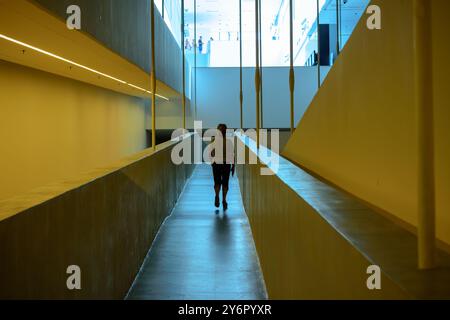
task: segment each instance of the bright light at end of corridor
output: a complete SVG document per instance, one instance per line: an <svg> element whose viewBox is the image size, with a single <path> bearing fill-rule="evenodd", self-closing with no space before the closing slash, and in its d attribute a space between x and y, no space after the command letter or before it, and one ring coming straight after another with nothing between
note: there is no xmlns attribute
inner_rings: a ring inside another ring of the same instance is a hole
<svg viewBox="0 0 450 320"><path fill-rule="evenodd" d="M14 43L32 50L51 57L56 59L78 67L85 70L96 74L115 81L119 83L124 84L136 89L143 91L143 92L151 94L152 92L150 91L122 80L109 75L88 67L75 62L44 50L25 43L7 36L3 34L0 34L0 38ZM163 96L156 94L156 96L169 102L169 99Z"/></svg>

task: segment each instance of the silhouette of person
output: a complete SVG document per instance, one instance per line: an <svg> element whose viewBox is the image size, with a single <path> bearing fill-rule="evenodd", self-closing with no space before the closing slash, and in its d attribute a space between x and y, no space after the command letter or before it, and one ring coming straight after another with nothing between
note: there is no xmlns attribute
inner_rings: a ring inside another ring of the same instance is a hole
<svg viewBox="0 0 450 320"><path fill-rule="evenodd" d="M214 40L211 36L207 43L207 53L211 53L211 45Z"/></svg>
<svg viewBox="0 0 450 320"><path fill-rule="evenodd" d="M203 39L201 35L198 41L198 48L200 55L203 51Z"/></svg>
<svg viewBox="0 0 450 320"><path fill-rule="evenodd" d="M232 139L227 138L227 126L224 124L219 124L217 128L217 135L209 147L210 156L214 180L215 200L215 205L218 209L220 205L220 192L222 189L222 203L224 211L228 209L227 196L229 188L229 183L230 173L233 177L235 173L235 161L234 144Z"/></svg>
<svg viewBox="0 0 450 320"><path fill-rule="evenodd" d="M186 38L185 43L185 49L189 51L193 48L192 47L188 38L187 40Z"/></svg>

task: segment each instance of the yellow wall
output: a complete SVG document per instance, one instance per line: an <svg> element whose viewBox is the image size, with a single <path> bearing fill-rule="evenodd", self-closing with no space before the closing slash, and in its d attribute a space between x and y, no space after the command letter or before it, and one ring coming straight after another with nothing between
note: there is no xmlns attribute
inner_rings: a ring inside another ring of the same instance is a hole
<svg viewBox="0 0 450 320"><path fill-rule="evenodd" d="M382 31L371 31L366 28L365 20L361 20L355 31L299 125L284 151L284 155L360 198L392 214L413 226L417 225L417 157L416 118L413 96L412 0L375 0L371 2L380 6L382 11ZM450 71L447 15L450 10L450 2L446 0L432 0L433 12L433 61L429 62L434 72L434 84L436 123L437 234L440 239L450 244L450 105L450 93L448 82Z"/></svg>
<svg viewBox="0 0 450 320"><path fill-rule="evenodd" d="M182 116L183 112L181 94L177 94L177 97L172 96L169 101L158 99L156 105L156 129L159 130L177 129L183 127L183 118ZM194 116L193 103L191 106L190 100L186 98L186 124L187 128L193 128L194 124ZM151 107L151 100L146 100L146 126L148 130L151 130L152 122Z"/></svg>
<svg viewBox="0 0 450 320"><path fill-rule="evenodd" d="M436 178L437 232L439 237L444 240L447 244L450 243L450 125L450 87L449 83L450 71L450 64L449 57L450 47L448 21L448 15L450 11L450 2L447 0L433 0L432 15L433 35L432 39L433 43L433 77L434 95L436 150L435 149Z"/></svg>
<svg viewBox="0 0 450 320"><path fill-rule="evenodd" d="M143 100L82 83L0 60L0 167L2 172L0 183L0 199L4 199L52 182L76 176L77 174L100 167L145 148L145 112Z"/></svg>

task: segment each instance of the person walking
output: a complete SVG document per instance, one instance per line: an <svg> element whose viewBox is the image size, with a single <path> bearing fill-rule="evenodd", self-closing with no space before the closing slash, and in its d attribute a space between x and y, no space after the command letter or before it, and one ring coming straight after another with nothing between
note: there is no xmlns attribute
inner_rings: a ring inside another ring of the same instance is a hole
<svg viewBox="0 0 450 320"><path fill-rule="evenodd" d="M212 43L214 40L211 36L207 43L207 53L210 54L211 54L211 47Z"/></svg>
<svg viewBox="0 0 450 320"><path fill-rule="evenodd" d="M203 39L201 35L198 41L198 46L199 54L202 54L203 50Z"/></svg>
<svg viewBox="0 0 450 320"><path fill-rule="evenodd" d="M189 39L186 38L185 43L185 50L189 51L193 48L192 47L190 43Z"/></svg>
<svg viewBox="0 0 450 320"><path fill-rule="evenodd" d="M218 132L214 140L209 146L210 150L209 150L214 180L215 199L214 203L217 208L220 206L220 191L222 191L222 203L224 211L228 209L227 196L229 189L229 185L230 173L233 177L235 173L235 161L234 144L231 138L227 138L227 126L224 124L219 124L217 128Z"/></svg>

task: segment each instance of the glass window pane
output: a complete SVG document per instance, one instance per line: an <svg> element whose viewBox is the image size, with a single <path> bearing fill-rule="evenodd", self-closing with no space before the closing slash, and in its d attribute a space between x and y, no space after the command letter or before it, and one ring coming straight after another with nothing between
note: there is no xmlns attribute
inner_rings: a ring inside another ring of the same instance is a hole
<svg viewBox="0 0 450 320"><path fill-rule="evenodd" d="M155 5L158 10L160 13L161 15L162 13L162 0L155 0Z"/></svg>
<svg viewBox="0 0 450 320"><path fill-rule="evenodd" d="M337 13L337 0L322 0L318 2L320 6L319 8L320 12L319 19L319 49L320 55L319 59L321 68L320 69L320 77L322 82L325 79L329 71L337 57L338 53L338 44Z"/></svg>
<svg viewBox="0 0 450 320"><path fill-rule="evenodd" d="M370 1L371 0L339 0L340 14L339 12L340 22L340 45L341 49L344 47L351 35L356 25L365 11Z"/></svg>
<svg viewBox="0 0 450 320"><path fill-rule="evenodd" d="M318 50L317 41L317 11L316 0L294 0L294 46L295 66L317 66L317 54Z"/></svg>
<svg viewBox="0 0 450 320"><path fill-rule="evenodd" d="M313 66L318 64L318 30L321 30L322 40L322 66L321 77L324 78L338 56L339 49L343 47L370 0L293 0L294 10L294 66ZM239 0L215 1L197 0L197 43L193 44L194 34L194 0L185 0L186 28L184 43L188 52L193 50L196 45L199 66L239 66ZM261 0L261 34L262 58L263 66L289 66L289 0ZM255 66L255 0L242 0L242 12L243 66ZM174 9L180 4L180 0L165 1L165 18L170 29L177 29L173 26L179 25L179 10ZM317 26L317 2L320 9L320 27ZM177 42L181 43L178 33L174 31ZM201 49L198 41L202 37Z"/></svg>

